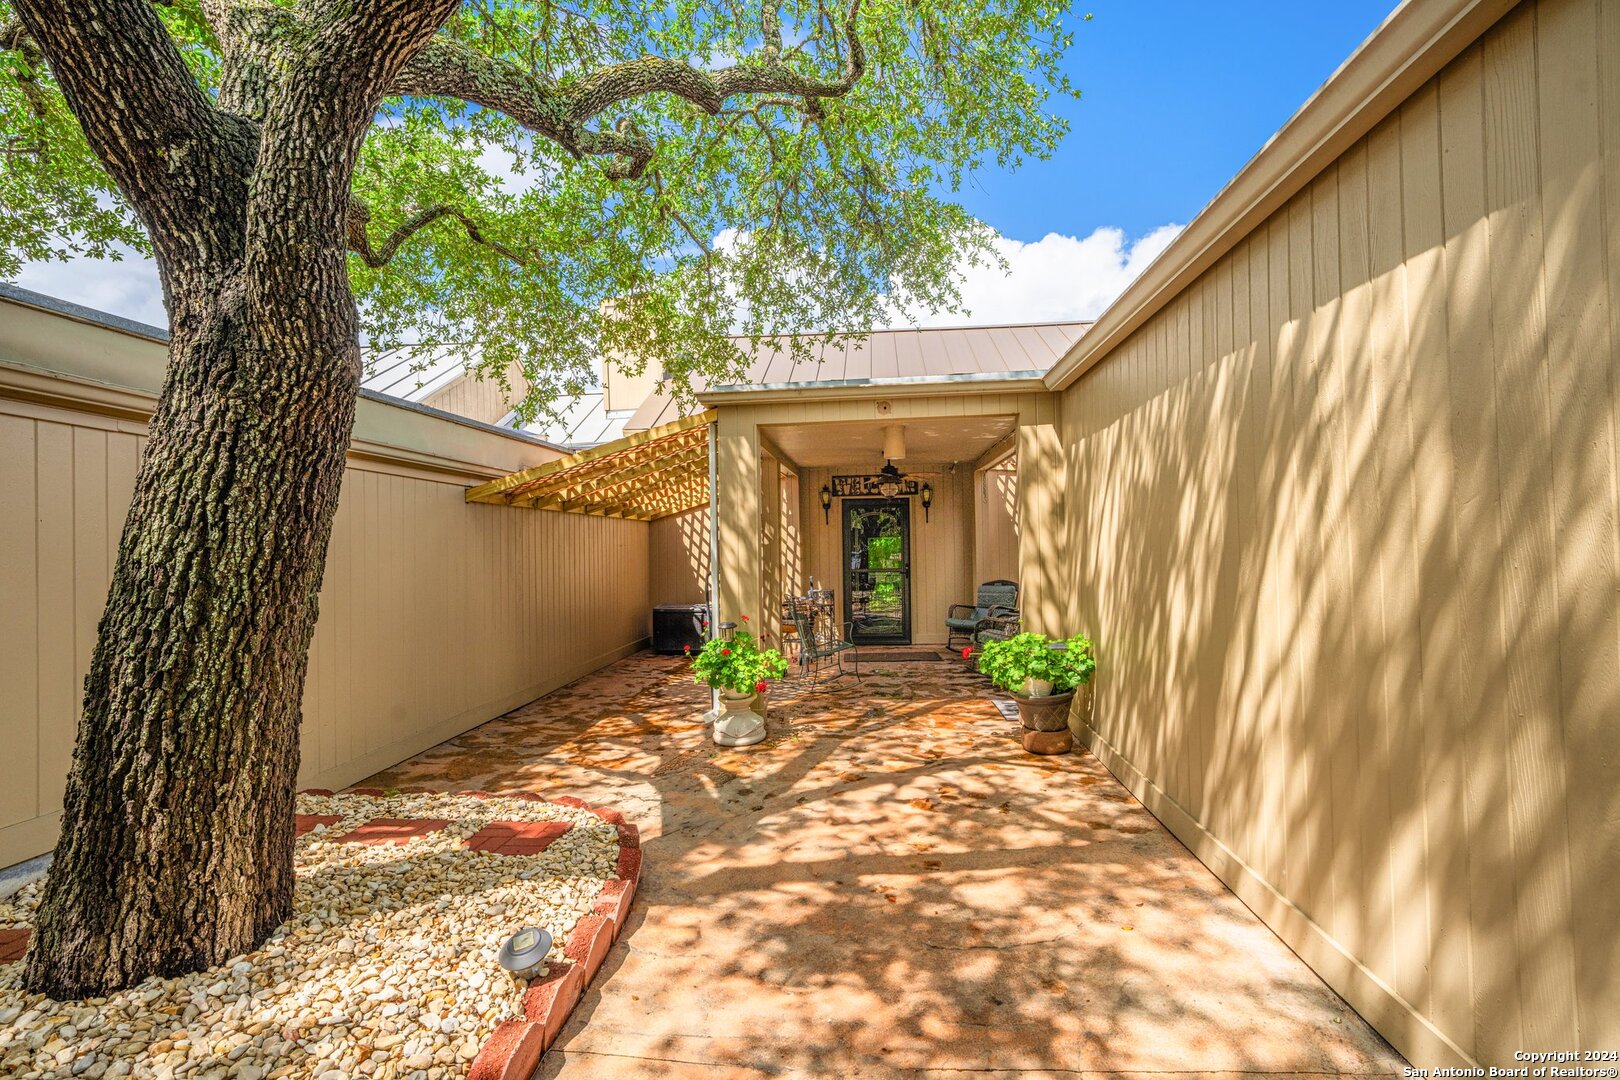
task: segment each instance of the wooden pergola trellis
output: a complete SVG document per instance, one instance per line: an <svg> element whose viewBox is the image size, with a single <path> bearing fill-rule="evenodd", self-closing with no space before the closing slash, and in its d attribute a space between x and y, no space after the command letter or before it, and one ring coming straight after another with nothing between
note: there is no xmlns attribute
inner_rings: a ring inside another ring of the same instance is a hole
<svg viewBox="0 0 1620 1080"><path fill-rule="evenodd" d="M709 500L709 426L718 414L707 411L493 480L467 490L466 501L525 507L639 520L652 520L703 507Z"/></svg>

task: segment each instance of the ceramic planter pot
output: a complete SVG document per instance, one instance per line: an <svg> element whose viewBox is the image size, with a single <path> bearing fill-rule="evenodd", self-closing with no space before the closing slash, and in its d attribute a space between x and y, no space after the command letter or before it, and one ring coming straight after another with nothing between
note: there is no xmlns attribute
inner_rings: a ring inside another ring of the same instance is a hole
<svg viewBox="0 0 1620 1080"><path fill-rule="evenodd" d="M723 691L720 696L721 710L712 727L712 739L719 746L744 746L756 744L764 740L766 733L764 718L752 708L756 695L751 693L737 694Z"/></svg>
<svg viewBox="0 0 1620 1080"><path fill-rule="evenodd" d="M1068 726L1068 716L1075 693L1071 692L1035 697L1012 695L1018 706L1021 721L1024 729L1022 741L1025 749L1038 755L1068 753L1072 748L1072 735Z"/></svg>
<svg viewBox="0 0 1620 1080"><path fill-rule="evenodd" d="M1068 715L1074 695L1071 691L1060 694L1040 696L1028 696L1012 695L1019 708L1020 718L1025 729L1029 730L1050 732L1068 729Z"/></svg>

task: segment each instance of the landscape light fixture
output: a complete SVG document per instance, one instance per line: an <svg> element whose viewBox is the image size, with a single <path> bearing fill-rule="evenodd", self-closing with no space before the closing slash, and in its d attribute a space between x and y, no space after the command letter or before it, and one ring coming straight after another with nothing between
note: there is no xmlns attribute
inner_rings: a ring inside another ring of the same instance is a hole
<svg viewBox="0 0 1620 1080"><path fill-rule="evenodd" d="M525 927L513 934L501 947L498 954L498 961L502 967L519 977L533 977L543 963L552 945L553 938L545 929Z"/></svg>
<svg viewBox="0 0 1620 1080"><path fill-rule="evenodd" d="M833 497L832 492L829 486L825 484L820 488L820 503L824 513L824 524L830 524L830 508L832 504Z"/></svg>
<svg viewBox="0 0 1620 1080"><path fill-rule="evenodd" d="M930 511L934 495L934 491L930 483L925 482L922 486L919 494L921 504L925 512L925 524L930 520Z"/></svg>

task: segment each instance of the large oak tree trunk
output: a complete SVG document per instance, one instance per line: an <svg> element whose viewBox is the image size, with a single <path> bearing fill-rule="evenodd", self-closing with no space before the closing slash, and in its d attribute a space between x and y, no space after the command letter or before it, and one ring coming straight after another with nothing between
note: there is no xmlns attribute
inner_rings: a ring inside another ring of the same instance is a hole
<svg viewBox="0 0 1620 1080"><path fill-rule="evenodd" d="M97 995L153 975L196 971L252 949L290 913L293 890L293 810L302 692L325 554L351 432L360 371L352 302L339 251L306 270L290 264L255 279L273 283L269 292L237 288L198 297L210 284L169 282L171 309L188 311L172 343L169 370L138 477L90 670L59 840L27 961L27 984L58 999Z"/></svg>
<svg viewBox="0 0 1620 1080"><path fill-rule="evenodd" d="M290 913L293 893L293 811L302 694L328 537L337 502L360 380L357 315L347 273L346 238L352 172L365 134L398 72L456 9L458 0L366 0L301 6L297 39L240 40L235 19L218 19L230 72L216 102L204 95L147 0L12 1L28 33L44 52L89 142L147 226L163 281L172 334L168 371L125 527L87 684L59 839L25 963L25 984L58 999L98 995L154 975L197 971L252 949Z"/></svg>

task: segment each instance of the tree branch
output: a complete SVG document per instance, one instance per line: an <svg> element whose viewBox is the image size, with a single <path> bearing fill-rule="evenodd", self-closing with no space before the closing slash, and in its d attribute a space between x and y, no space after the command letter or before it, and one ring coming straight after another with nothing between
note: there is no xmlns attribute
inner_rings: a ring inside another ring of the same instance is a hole
<svg viewBox="0 0 1620 1080"><path fill-rule="evenodd" d="M368 229L371 211L364 203L352 198L347 223L348 247L370 267L380 268L388 264L405 241L421 229L441 219L448 218L460 222L472 242L489 248L518 265L527 265L530 260L520 255L502 243L487 236L474 220L461 211L446 205L438 205L414 214L398 226L377 247L371 244Z"/></svg>
<svg viewBox="0 0 1620 1080"><path fill-rule="evenodd" d="M618 103L659 93L673 94L712 115L720 113L730 97L765 93L813 118L820 116L817 100L845 95L865 73L866 57L856 29L862 0L851 0L842 27L846 51L838 77L819 77L798 72L781 57L779 16L769 0L763 19L767 43L761 55L719 71L703 71L682 61L650 56L602 67L566 89L547 77L440 35L403 68L392 89L396 94L451 97L507 114L526 128L548 138L576 157L603 156L615 158L606 173L615 180L640 178L654 154L651 139L623 119L610 131L588 128L588 123Z"/></svg>
<svg viewBox="0 0 1620 1080"><path fill-rule="evenodd" d="M95 151L143 216L160 221L167 217L166 181L175 170L209 163L220 155L223 130L211 102L192 78L179 51L148 0L91 0L70 4L50 3L46 0L14 0L19 23L5 28L9 47L24 49L23 32L49 61L54 76Z"/></svg>
<svg viewBox="0 0 1620 1080"><path fill-rule="evenodd" d="M856 30L861 0L851 0L842 28L843 39L848 50L842 71L836 79L804 75L776 57L770 44L761 56L710 73L683 62L652 56L608 66L584 78L571 94L569 117L580 124L621 102L655 93L670 93L686 100L711 114L719 112L728 98L750 94L777 94L806 99L842 96L850 91L866 70L865 52Z"/></svg>

